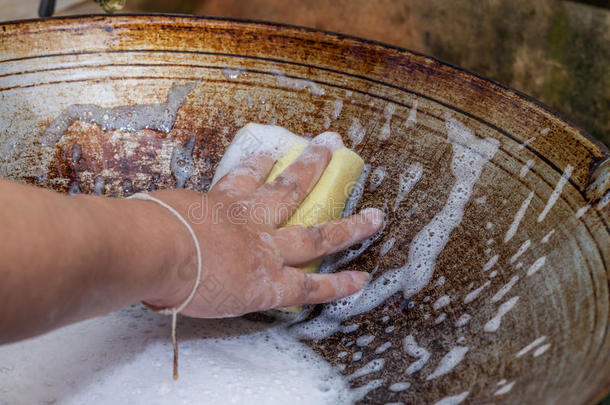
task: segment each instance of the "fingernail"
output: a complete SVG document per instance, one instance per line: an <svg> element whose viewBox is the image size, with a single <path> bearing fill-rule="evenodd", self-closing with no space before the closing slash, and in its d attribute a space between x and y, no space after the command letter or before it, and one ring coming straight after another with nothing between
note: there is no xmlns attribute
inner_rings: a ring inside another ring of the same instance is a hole
<svg viewBox="0 0 610 405"><path fill-rule="evenodd" d="M372 224L376 226L380 226L383 222L384 218L384 213L380 210L376 208L366 208L361 211L361 214L365 216L368 220L370 220Z"/></svg>
<svg viewBox="0 0 610 405"><path fill-rule="evenodd" d="M344 146L343 142L340 135L335 132L325 132L320 134L314 138L311 142L314 144L325 146L329 148L333 152L338 149Z"/></svg>

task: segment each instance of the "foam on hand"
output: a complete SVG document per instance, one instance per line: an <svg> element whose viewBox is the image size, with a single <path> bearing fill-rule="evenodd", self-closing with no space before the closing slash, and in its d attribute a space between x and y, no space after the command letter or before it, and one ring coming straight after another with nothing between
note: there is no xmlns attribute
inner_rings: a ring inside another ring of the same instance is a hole
<svg viewBox="0 0 610 405"><path fill-rule="evenodd" d="M339 135L332 132L326 132L314 138L311 142L329 146L333 152L330 162L312 190L283 226L293 226L298 225L311 226L342 217L346 202L364 167L364 162L356 153L343 146ZM300 137L285 129L277 126L256 124L250 123L238 131L233 141L225 153L219 164L212 182L212 186L221 178L228 173L247 157L257 154L266 154L273 157L276 161L265 182L270 182L277 178L305 149L310 142L304 138ZM316 272L321 264L319 259L300 267L306 272ZM300 307L285 308L296 312L300 311Z"/></svg>
<svg viewBox="0 0 610 405"><path fill-rule="evenodd" d="M310 226L331 220L341 218L347 200L362 171L364 164L363 160L354 152L343 146L339 137L336 133L326 132L315 138L312 142L329 145L334 154L325 170L312 190L283 226L301 225ZM213 184L230 171L246 157L256 153L261 154L268 154L277 160L265 182L271 182L303 152L309 143L306 139L298 136L280 127L275 126L254 124L250 123L239 131L220 162L212 183ZM319 260L301 267L304 271L315 272L319 266Z"/></svg>
<svg viewBox="0 0 610 405"><path fill-rule="evenodd" d="M211 184L211 188L223 177L227 174L246 158L260 154L270 156L276 160L285 155L289 151L294 148L299 147L305 148L308 143L307 139L300 137L281 127L272 125L265 125L249 123L238 131L222 158L217 167Z"/></svg>

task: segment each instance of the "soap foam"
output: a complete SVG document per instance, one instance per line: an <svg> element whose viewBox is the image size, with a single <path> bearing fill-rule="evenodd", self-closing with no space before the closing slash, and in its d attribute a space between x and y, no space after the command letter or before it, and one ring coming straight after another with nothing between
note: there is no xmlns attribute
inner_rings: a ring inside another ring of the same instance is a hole
<svg viewBox="0 0 610 405"><path fill-rule="evenodd" d="M92 104L75 104L68 107L47 127L41 139L41 145L46 146L54 146L61 138L69 127L78 120L98 124L103 131L116 130L134 132L145 128L168 133L173 127L179 109L184 103L188 95L196 86L198 82L188 82L182 85L175 85L168 90L166 101L162 103L133 106L129 105L107 108Z"/></svg>
<svg viewBox="0 0 610 405"><path fill-rule="evenodd" d="M349 318L368 311L378 306L391 296L401 291L404 298L409 298L423 289L432 278L436 265L436 259L447 243L452 232L461 222L466 204L471 196L474 185L478 179L485 163L491 159L497 151L499 144L495 139L478 139L472 131L461 123L455 120L449 114L445 117L448 134L448 140L453 146L453 155L451 163L451 171L456 180L443 209L414 237L409 249L408 260L404 266L386 271L359 292L355 294L327 305L317 317L305 323L296 326L293 330L299 337L317 339L329 336L340 329L340 323Z"/></svg>
<svg viewBox="0 0 610 405"><path fill-rule="evenodd" d="M351 403L367 392L360 390L352 392L344 379L326 362L306 346L291 338L276 326L269 327L242 319L226 320L205 320L181 319L179 323L181 357L179 380L173 382L171 374L172 346L166 335L168 318L152 313L138 305L121 310L104 317L96 318L63 328L33 339L0 347L2 365L0 383L0 403L56 403L69 404L97 403L164 404L199 403L228 404L232 403L299 404L324 404ZM361 371L362 375L383 366L383 362L378 361Z"/></svg>
<svg viewBox="0 0 610 405"><path fill-rule="evenodd" d="M435 379L452 371L464 358L469 349L470 348L463 346L456 346L449 351L440 361L436 369L425 379L430 380Z"/></svg>
<svg viewBox="0 0 610 405"><path fill-rule="evenodd" d="M516 304L520 297L515 296L502 304L498 309L497 314L484 325L484 331L489 332L494 332L498 330L500 326L503 316L511 310Z"/></svg>
<svg viewBox="0 0 610 405"><path fill-rule="evenodd" d="M452 396L449 396L442 399L435 403L434 405L457 405L463 402L469 394L469 391L465 391L460 394Z"/></svg>
<svg viewBox="0 0 610 405"><path fill-rule="evenodd" d="M375 168L372 173L369 185L369 191L375 191L383 181L386 175L386 171L385 167L381 166Z"/></svg>
<svg viewBox="0 0 610 405"><path fill-rule="evenodd" d="M219 180L242 162L246 158L256 155L267 155L276 160L285 154L294 147L307 145L308 141L279 126L249 123L237 132L232 142L226 151L218 165L214 176L212 180L211 187Z"/></svg>
<svg viewBox="0 0 610 405"><path fill-rule="evenodd" d="M414 373L418 371L426 364L429 359L431 355L429 351L422 347L418 345L412 335L407 335L404 340L404 347L405 351L409 356L417 358L418 360L410 364L406 369L405 374L409 375Z"/></svg>

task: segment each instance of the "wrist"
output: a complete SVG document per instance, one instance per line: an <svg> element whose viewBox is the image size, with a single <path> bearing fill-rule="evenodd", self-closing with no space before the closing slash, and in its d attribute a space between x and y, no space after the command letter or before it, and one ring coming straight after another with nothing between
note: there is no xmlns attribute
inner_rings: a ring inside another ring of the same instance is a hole
<svg viewBox="0 0 610 405"><path fill-rule="evenodd" d="M194 256L193 241L184 225L169 211L155 202L132 199L121 199L97 197L88 197L95 201L88 205L96 212L90 216L99 222L96 227L102 233L101 240L108 241L108 255L111 265L106 270L109 281L119 289L125 301L121 306L143 301L159 306L168 306L181 303L165 302L166 297L170 298L178 296L177 300L186 298L188 292L184 293L184 298L180 298L182 291L188 289L190 279L185 281L185 269Z"/></svg>

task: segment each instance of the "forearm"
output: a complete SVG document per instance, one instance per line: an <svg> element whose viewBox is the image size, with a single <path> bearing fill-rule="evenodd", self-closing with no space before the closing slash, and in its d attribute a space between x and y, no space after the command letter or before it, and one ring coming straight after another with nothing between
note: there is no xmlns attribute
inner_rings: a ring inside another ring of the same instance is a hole
<svg viewBox="0 0 610 405"><path fill-rule="evenodd" d="M11 341L41 333L62 325L110 312L130 304L162 295L165 287L176 284L168 281L175 275L177 259L188 256L189 240L181 224L161 207L148 202L87 196L68 197L53 192L0 180L0 230L5 239L0 246L0 343Z"/></svg>

